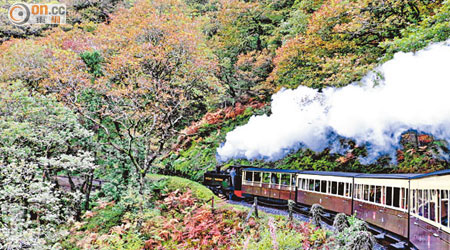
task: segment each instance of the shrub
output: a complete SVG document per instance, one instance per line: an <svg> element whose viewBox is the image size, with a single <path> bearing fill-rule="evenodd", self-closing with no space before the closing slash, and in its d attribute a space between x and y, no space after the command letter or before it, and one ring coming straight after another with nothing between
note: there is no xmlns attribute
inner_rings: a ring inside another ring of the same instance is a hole
<svg viewBox="0 0 450 250"><path fill-rule="evenodd" d="M26 248L37 249L50 249L58 246L58 241L63 233L57 226L72 220L77 210L73 208L73 203L77 202L81 198L80 193L68 193L57 190L54 184L49 181L44 179L42 175L38 174L41 170L34 164L26 164L22 162L9 164L5 164L0 161L0 180L1 184L0 189L0 245L8 249L22 249Z"/></svg>
<svg viewBox="0 0 450 250"><path fill-rule="evenodd" d="M319 227L321 227L320 221L321 223L321 217L322 217L324 212L323 211L323 207L319 204L313 204L310 209L310 213L312 222L313 224Z"/></svg>
<svg viewBox="0 0 450 250"><path fill-rule="evenodd" d="M357 250L372 250L375 244L375 241L371 233L366 231L360 231L353 237L352 237L347 245L349 247L346 249Z"/></svg>
<svg viewBox="0 0 450 250"><path fill-rule="evenodd" d="M98 77L103 76L101 65L104 61L103 57L101 55L98 51L87 51L80 53L80 56L88 68L89 69L89 73L94 77Z"/></svg>
<svg viewBox="0 0 450 250"><path fill-rule="evenodd" d="M121 220L124 213L124 209L119 206L110 205L103 209L98 209L91 213L87 213L89 218L85 221L88 222L80 229L100 233L106 233L114 226L118 225ZM91 217L92 214L97 215Z"/></svg>
<svg viewBox="0 0 450 250"><path fill-rule="evenodd" d="M369 231L368 233L368 228L367 223L363 221L356 218L355 215L348 217L344 214L340 214L336 215L334 223L335 229L331 238L334 239L327 243L327 247L331 249L345 250L349 249L354 250L371 250L375 245L375 239Z"/></svg>
<svg viewBox="0 0 450 250"><path fill-rule="evenodd" d="M349 224L347 220L347 216L344 213L340 213L336 215L333 223L333 227L339 232L343 231L343 230L349 226Z"/></svg>
<svg viewBox="0 0 450 250"><path fill-rule="evenodd" d="M299 249L300 246L302 246L305 240L305 235L300 233L294 228L284 228L275 222L273 218L269 218L268 223L264 228L260 234L259 237L255 237L255 235L249 235L250 241L247 247L248 250L254 250L277 249L287 250L290 249Z"/></svg>

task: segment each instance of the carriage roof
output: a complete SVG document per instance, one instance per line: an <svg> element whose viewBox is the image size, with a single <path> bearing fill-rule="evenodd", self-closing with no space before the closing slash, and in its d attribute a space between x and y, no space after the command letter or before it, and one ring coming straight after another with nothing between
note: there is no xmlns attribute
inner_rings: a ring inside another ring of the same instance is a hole
<svg viewBox="0 0 450 250"><path fill-rule="evenodd" d="M282 169L278 169L260 168L245 168L244 171L250 171L267 172L283 173L296 174L297 174L301 172L300 170L294 170Z"/></svg>
<svg viewBox="0 0 450 250"><path fill-rule="evenodd" d="M276 173L302 174L313 175L332 176L347 177L362 178L385 179L406 179L404 180L412 179L416 179L434 176L450 175L450 169L441 170L429 173L422 174L418 173L383 174L371 174L363 173L345 172L323 171L301 170L278 169L264 168L257 168L248 167L243 169L245 171L271 172Z"/></svg>

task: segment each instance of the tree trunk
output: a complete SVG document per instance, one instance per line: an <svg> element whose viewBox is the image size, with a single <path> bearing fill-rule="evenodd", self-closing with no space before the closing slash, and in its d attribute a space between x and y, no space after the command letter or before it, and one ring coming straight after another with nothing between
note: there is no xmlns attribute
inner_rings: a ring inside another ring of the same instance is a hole
<svg viewBox="0 0 450 250"><path fill-rule="evenodd" d="M92 170L91 169L89 176L87 178L87 183L85 193L85 199L84 210L86 210L86 212L89 208L90 192L91 194L92 188L93 179L94 175L94 171Z"/></svg>
<svg viewBox="0 0 450 250"><path fill-rule="evenodd" d="M123 168L122 176L123 182L125 186L128 186L129 182L129 177L130 171L124 162L122 162L122 170Z"/></svg>
<svg viewBox="0 0 450 250"><path fill-rule="evenodd" d="M139 185L140 185L139 189L139 193L140 195L144 195L145 181L145 179L146 171L141 170L140 172L139 170Z"/></svg>
<svg viewBox="0 0 450 250"><path fill-rule="evenodd" d="M74 183L70 175L71 174L67 174L68 179L70 186L71 192L77 191L76 190L76 188Z"/></svg>

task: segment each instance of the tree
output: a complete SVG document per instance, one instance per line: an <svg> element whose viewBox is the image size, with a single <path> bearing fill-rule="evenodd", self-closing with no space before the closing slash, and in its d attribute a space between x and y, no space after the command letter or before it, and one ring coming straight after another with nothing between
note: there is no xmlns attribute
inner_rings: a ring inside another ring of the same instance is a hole
<svg viewBox="0 0 450 250"><path fill-rule="evenodd" d="M30 92L20 81L12 83L0 83L0 159L0 204L0 243L11 248L18 248L31 247L40 248L42 244L54 244L57 239L57 225L80 216L82 207L83 193L85 194L85 205L89 203L93 173L95 166L92 154L88 151L93 145L89 138L93 135L82 127L74 113L60 103L53 97ZM66 175L71 185L64 190L59 184L57 175ZM81 181L82 185L76 185L72 179L76 175Z"/></svg>
<svg viewBox="0 0 450 250"><path fill-rule="evenodd" d="M57 94L62 101L80 114L85 121L85 125L96 132L101 143L107 144L128 158L128 162L133 166L142 194L145 184L145 178L157 158L170 148L170 142L177 135L179 130L206 111L219 87L214 76L215 63L211 58L211 54L204 43L203 36L199 30L200 20L189 18L183 11L185 5L179 1L159 1L139 1L131 10L124 10L115 15L109 25L104 25L78 46L79 50L72 49L65 46L67 40L73 41L82 36L77 31L57 34L58 38L45 41L46 46L53 48L53 58L58 62L51 65L49 69L49 77L39 83L46 91ZM85 44L94 49L85 48Z"/></svg>
<svg viewBox="0 0 450 250"><path fill-rule="evenodd" d="M0 140L0 159L6 163L21 162L25 164L35 164L41 172L39 174L58 188L57 175L66 175L69 181L71 192L80 192L86 194L85 206L88 207L92 180L95 167L92 155L89 151L94 145L90 138L92 134L82 127L79 123L76 116L73 112L56 101L55 97L48 97L38 94L33 94L25 88L25 85L20 82L13 83L1 83L0 97L0 129L2 136ZM82 180L82 185L76 186L72 179L73 175ZM81 214L81 199L76 207L77 215Z"/></svg>
<svg viewBox="0 0 450 250"><path fill-rule="evenodd" d="M13 38L27 38L45 36L47 31L53 28L58 28L62 27L65 30L74 28L75 25L80 23L91 24L103 22L108 22L110 18L110 14L117 10L120 5L120 7L130 5L126 1L120 0L92 0L88 1L72 0L65 1L67 8L66 18L67 24L59 26L51 25L29 25L17 26L12 24L8 19L7 11L12 4L17 3L17 1L9 0L3 0L0 6L0 44ZM23 0L22 3L32 3L37 1L27 0Z"/></svg>
<svg viewBox="0 0 450 250"><path fill-rule="evenodd" d="M400 36L402 29L421 20L423 16L432 14L435 7L439 6L440 1L398 1L394 0L384 1L363 0L359 1L347 1L329 0L324 2L318 10L314 11L310 17L307 30L288 40L277 51L274 61L275 67L268 81L278 85L294 88L300 85L304 85L316 88L320 88L328 86L343 86L360 79L377 64L379 58L384 54L385 50L380 44L385 41Z"/></svg>
<svg viewBox="0 0 450 250"><path fill-rule="evenodd" d="M0 162L0 181L2 184L0 188L0 245L8 249L23 249L27 248L36 249L52 249L52 246L56 246L62 234L57 227L61 224L73 220L78 209L76 205L78 201L82 198L80 192L65 192L56 188L55 184L42 176L42 169L35 164L26 163L22 161L6 164Z"/></svg>
<svg viewBox="0 0 450 250"><path fill-rule="evenodd" d="M393 40L387 41L382 45L387 51L384 61L392 58L393 54L399 51L408 52L413 51L417 51L427 46L433 42L439 42L447 40L450 36L450 1L447 0L443 2L441 7L437 9L435 14L426 17L419 23L407 27L406 29L402 30L402 36Z"/></svg>
<svg viewBox="0 0 450 250"><path fill-rule="evenodd" d="M209 28L208 32L209 36L208 45L213 48L219 62L216 75L222 82L226 90L225 103L243 102L247 101L248 97L253 97L258 95L258 87L265 79L272 69L272 61L273 53L267 49L271 43L271 32L275 29L274 21L270 17L275 16L274 11L261 2L257 1L223 0L219 2L217 11L210 13L210 19L211 25L215 28Z"/></svg>

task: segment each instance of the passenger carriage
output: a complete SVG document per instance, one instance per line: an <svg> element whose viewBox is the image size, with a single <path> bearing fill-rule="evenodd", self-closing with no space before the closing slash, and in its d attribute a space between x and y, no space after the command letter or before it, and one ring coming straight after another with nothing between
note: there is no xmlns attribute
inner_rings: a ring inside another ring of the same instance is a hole
<svg viewBox="0 0 450 250"><path fill-rule="evenodd" d="M243 170L242 181L242 193L247 194L269 198L285 200L295 200L295 176L300 171L292 170L274 170L255 168L247 168Z"/></svg>
<svg viewBox="0 0 450 250"><path fill-rule="evenodd" d="M301 171L297 176L297 195L296 202L310 206L314 204L321 204L325 209L339 213L352 214L352 200L353 178L357 173L334 172L318 171Z"/></svg>
<svg viewBox="0 0 450 250"><path fill-rule="evenodd" d="M391 234L399 236L419 249L450 249L450 227L448 219L450 212L449 202L450 188L450 170L444 170L426 174L368 174L335 172L290 170L251 168L242 168L242 175L237 176L239 186L242 181L242 196L254 196L280 200L293 200L298 203L310 206L314 204L321 204L326 210L338 213L344 213L348 215L355 214L357 218L364 220L372 225L385 230Z"/></svg>
<svg viewBox="0 0 450 250"><path fill-rule="evenodd" d="M450 226L448 220L448 216L450 212L449 202L450 182L450 170L444 170L415 176L410 181L411 197L410 202L411 206L410 213L410 242L420 249L450 249Z"/></svg>
<svg viewBox="0 0 450 250"><path fill-rule="evenodd" d="M409 218L408 209L409 181L411 177L417 176L417 174L362 174L355 176L354 182L355 189L353 205L356 217L366 221L371 224L392 232L405 238L408 238L408 222Z"/></svg>

